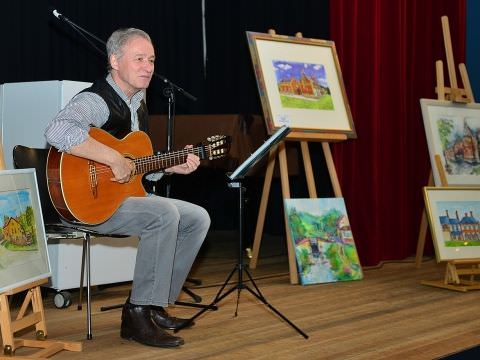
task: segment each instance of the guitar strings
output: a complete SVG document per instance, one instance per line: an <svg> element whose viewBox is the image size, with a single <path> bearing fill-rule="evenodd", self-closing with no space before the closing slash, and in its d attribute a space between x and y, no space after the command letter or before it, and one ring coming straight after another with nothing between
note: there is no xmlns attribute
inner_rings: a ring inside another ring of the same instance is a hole
<svg viewBox="0 0 480 360"><path fill-rule="evenodd" d="M186 156L191 153L198 155L202 152L198 146L197 148L193 148L181 150L173 153L164 154L156 155L150 155L136 159L132 159L135 164L135 174L143 173L148 171L137 172L138 169L143 166L158 163L162 163L167 162L173 160L177 158ZM111 169L109 166L99 163L95 163L99 165L94 167L94 170L90 170L89 173L96 172L94 173L98 175L107 174L112 174ZM212 144L204 146L207 150L211 150Z"/></svg>

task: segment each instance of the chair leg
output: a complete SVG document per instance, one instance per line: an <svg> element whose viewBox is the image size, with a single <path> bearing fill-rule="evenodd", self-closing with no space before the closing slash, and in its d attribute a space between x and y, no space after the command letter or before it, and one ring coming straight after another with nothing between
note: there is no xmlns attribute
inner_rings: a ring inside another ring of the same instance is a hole
<svg viewBox="0 0 480 360"><path fill-rule="evenodd" d="M77 308L77 310L82 310L83 298L84 277L85 271L85 265L86 243L85 236L84 234L84 239L82 247L82 255L81 264L80 279L79 294L79 298Z"/></svg>
<svg viewBox="0 0 480 360"><path fill-rule="evenodd" d="M91 239L89 233L85 234L86 250L85 258L86 262L86 267L87 289L87 339L90 340L92 339L92 330L91 307L91 264L90 259L91 261L90 252Z"/></svg>

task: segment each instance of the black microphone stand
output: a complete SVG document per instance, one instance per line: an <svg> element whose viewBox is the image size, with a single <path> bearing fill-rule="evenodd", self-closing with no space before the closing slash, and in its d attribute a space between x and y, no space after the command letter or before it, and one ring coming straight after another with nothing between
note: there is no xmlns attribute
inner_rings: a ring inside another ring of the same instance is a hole
<svg viewBox="0 0 480 360"><path fill-rule="evenodd" d="M175 108L175 91L196 102L196 97L189 93L179 86L174 83L164 76L154 72L153 76L159 79L167 85L164 89L164 94L168 99L167 141L167 152L173 151L174 128ZM83 38L98 52L103 56L107 56L106 52L98 48L89 38L93 39L100 43L105 47L106 46L106 42L72 21L52 7L48 8L56 18L65 22ZM212 310L216 310L216 306L189 303L177 301L176 304L203 308L206 307ZM184 286L182 290L190 296L191 296L196 303L201 302L202 298ZM101 307L101 311L105 311L122 307L124 304L120 304L111 306ZM187 278L187 281L197 285L201 284L200 280ZM170 183L168 180L167 185L167 192L166 196L170 197Z"/></svg>

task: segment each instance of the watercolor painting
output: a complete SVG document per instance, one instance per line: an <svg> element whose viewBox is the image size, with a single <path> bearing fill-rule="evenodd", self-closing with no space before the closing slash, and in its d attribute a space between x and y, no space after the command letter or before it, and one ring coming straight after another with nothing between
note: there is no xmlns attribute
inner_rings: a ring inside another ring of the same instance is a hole
<svg viewBox="0 0 480 360"><path fill-rule="evenodd" d="M423 191L428 218L438 261L461 259L480 258L480 188L452 187L424 187Z"/></svg>
<svg viewBox="0 0 480 360"><path fill-rule="evenodd" d="M295 253L300 281L302 285L343 281L358 280L364 278L354 241L343 198L320 198L318 199L285 199L285 208L288 220L288 227L294 243Z"/></svg>
<svg viewBox="0 0 480 360"><path fill-rule="evenodd" d="M441 239L445 247L472 246L480 246L480 224L479 220L480 212L480 202L474 201L440 201L435 204L440 214L438 219L441 225L442 231L442 235Z"/></svg>
<svg viewBox="0 0 480 360"><path fill-rule="evenodd" d="M445 116L437 119L436 123L438 133L442 147L442 152L445 162L445 170L448 174L455 175L480 175L480 154L479 150L480 130L480 118L468 118L456 119Z"/></svg>
<svg viewBox="0 0 480 360"><path fill-rule="evenodd" d="M326 76L325 66L321 64L313 64L279 60L273 60L272 63L276 77L279 94L282 107L288 108L334 110L332 99Z"/></svg>
<svg viewBox="0 0 480 360"><path fill-rule="evenodd" d="M268 134L272 135L277 129L287 125L294 132L320 133L333 134L336 139L338 134L344 134L348 138L356 138L356 133L346 91L344 84L340 65L334 42L327 40L288 36L279 36L271 34L252 32L246 32L264 118Z"/></svg>
<svg viewBox="0 0 480 360"><path fill-rule="evenodd" d="M37 250L37 244L35 224L35 217L32 205L30 193L29 189L24 189L16 191L0 192L0 215L3 220L2 225L2 229L0 229L0 237L1 245L7 249L13 251L26 251Z"/></svg>
<svg viewBox="0 0 480 360"><path fill-rule="evenodd" d="M434 179L437 186L442 185L439 170L435 161L435 156L439 155L444 174L448 185L480 185L480 104L453 104L449 102L437 100L421 99L422 112L426 132Z"/></svg>
<svg viewBox="0 0 480 360"><path fill-rule="evenodd" d="M0 171L0 218L1 222L0 235L0 292L50 275L50 269L46 241L45 231L41 214L41 209L34 169L24 169L22 170L8 170Z"/></svg>
<svg viewBox="0 0 480 360"><path fill-rule="evenodd" d="M31 200L30 192L27 188L23 190L0 192L0 218L2 221L2 226L0 230L0 268L4 268L9 264L16 262L17 256L16 252L33 251L38 250L36 234L36 222Z"/></svg>

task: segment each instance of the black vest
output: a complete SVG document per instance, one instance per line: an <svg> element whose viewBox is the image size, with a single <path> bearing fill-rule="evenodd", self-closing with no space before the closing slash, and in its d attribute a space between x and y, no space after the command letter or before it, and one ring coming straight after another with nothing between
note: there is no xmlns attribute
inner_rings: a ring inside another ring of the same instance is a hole
<svg viewBox="0 0 480 360"><path fill-rule="evenodd" d="M125 102L115 91L109 83L105 79L101 79L94 82L91 87L83 90L82 92L91 92L100 96L107 104L109 111L109 117L106 123L101 128L117 138L121 139L122 138L131 131L131 113L129 107ZM143 99L137 112L140 130L144 131L148 133L148 109Z"/></svg>

